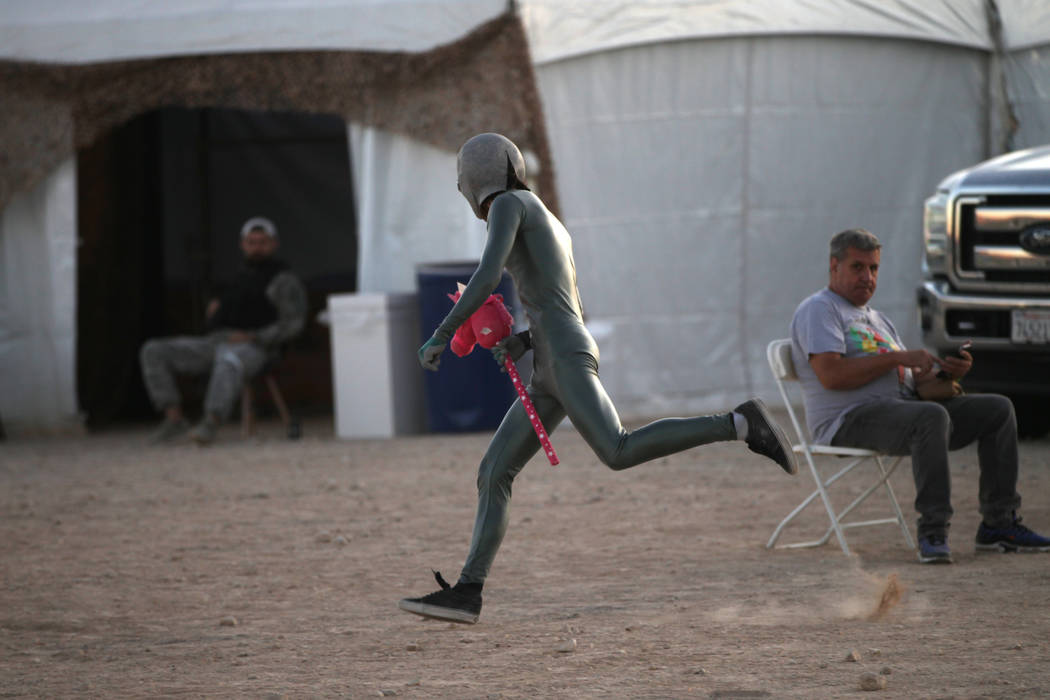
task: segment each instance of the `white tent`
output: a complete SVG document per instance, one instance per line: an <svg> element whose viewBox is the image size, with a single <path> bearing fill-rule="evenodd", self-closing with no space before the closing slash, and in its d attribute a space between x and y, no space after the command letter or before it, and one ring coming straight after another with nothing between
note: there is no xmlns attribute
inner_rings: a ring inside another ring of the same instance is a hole
<svg viewBox="0 0 1050 700"><path fill-rule="evenodd" d="M418 54L448 46L507 11L507 0L236 0L219 4L204 0L146 4L127 0L84 3L75 0L9 2L0 6L0 60L75 67L154 58L302 51L396 52ZM9 432L60 430L80 424L76 391L77 187L75 156L69 158L33 187L17 192L5 203L0 221L0 417ZM446 149L365 123L347 123L359 234L358 284L362 291L395 291L415 286L414 265L422 261L477 258L484 244L484 223L476 220L455 189L455 152L450 143ZM405 183L440 182L442 186L414 191L409 207ZM16 107L25 111L22 122L34 120L34 101L23 100ZM72 135L53 128L44 139L69 140ZM59 112L59 118L68 116L41 99L40 106ZM7 104L8 124L15 108Z"/></svg>
<svg viewBox="0 0 1050 700"><path fill-rule="evenodd" d="M913 297L918 274L922 201L942 176L1005 148L1050 141L1050 12L1039 0L1002 0L997 6L1003 29L996 32L986 0L804 0L592 1L526 0L517 3L535 62L554 160L561 214L574 237L581 292L602 351L604 382L625 416L721 409L746 393L773 396L762 353L768 340L783 335L795 304L826 281L826 241L838 229L861 225L878 233L886 246L877 304L898 320L910 342L918 343ZM256 51L325 50L423 51L453 40L505 10L505 2L490 0L247 0L142 4L131 0L25 0L0 6L0 59L78 64L136 58ZM6 205L0 225L0 414L5 423L52 425L75 420L75 163L70 161ZM484 234L449 186L455 153L372 127L349 124L361 240L359 281L362 292L411 290L415 262L477 256ZM422 209L404 206L410 180L440 183ZM1008 140L1011 109L1019 125Z"/></svg>
<svg viewBox="0 0 1050 700"><path fill-rule="evenodd" d="M920 270L922 203L944 175L1008 148L1050 141L1050 8L1037 0L1006 0L997 4L1003 27L997 34L988 17L996 4L979 0L794 0L773 3L760 0L564 3L553 0L534 0L523 5L556 165L563 218L574 236L582 296L601 341L604 383L624 413L662 414L724 409L745 394L776 396L763 355L768 341L785 335L796 303L827 282L827 241L834 232L859 225L877 233L885 244L877 306L892 315L911 345L920 345L914 297ZM1008 103L1019 121L1019 129L1007 140Z"/></svg>

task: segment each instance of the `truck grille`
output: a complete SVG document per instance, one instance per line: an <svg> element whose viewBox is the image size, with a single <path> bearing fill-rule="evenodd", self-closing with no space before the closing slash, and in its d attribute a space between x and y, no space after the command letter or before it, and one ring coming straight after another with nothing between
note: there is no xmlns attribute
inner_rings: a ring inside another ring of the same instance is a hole
<svg viewBox="0 0 1050 700"><path fill-rule="evenodd" d="M1024 196L990 195L986 196L962 196L956 201L955 218L955 273L957 285L962 289L973 291L992 291L1004 293L1050 293L1050 196Z"/></svg>

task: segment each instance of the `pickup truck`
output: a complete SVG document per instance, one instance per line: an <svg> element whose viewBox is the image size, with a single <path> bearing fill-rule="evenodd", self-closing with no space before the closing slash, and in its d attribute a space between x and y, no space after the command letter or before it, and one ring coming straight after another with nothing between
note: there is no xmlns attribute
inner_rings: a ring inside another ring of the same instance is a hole
<svg viewBox="0 0 1050 700"><path fill-rule="evenodd" d="M1050 430L1050 146L1012 152L954 173L943 180L925 204L923 228L924 245L923 280L917 291L921 329L925 346L940 357L972 339L973 368L962 383L966 391L992 391L1008 395L1014 402L1021 437L1038 438Z"/></svg>

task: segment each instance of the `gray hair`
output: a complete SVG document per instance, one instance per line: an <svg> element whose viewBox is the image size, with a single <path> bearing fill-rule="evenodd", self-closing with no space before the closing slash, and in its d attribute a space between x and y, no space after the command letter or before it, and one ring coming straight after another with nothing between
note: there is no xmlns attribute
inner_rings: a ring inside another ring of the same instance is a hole
<svg viewBox="0 0 1050 700"><path fill-rule="evenodd" d="M832 237L830 243L830 256L841 261L847 257L847 250L851 247L861 251L868 252L881 249L881 243L875 235L863 228L855 228L842 231Z"/></svg>

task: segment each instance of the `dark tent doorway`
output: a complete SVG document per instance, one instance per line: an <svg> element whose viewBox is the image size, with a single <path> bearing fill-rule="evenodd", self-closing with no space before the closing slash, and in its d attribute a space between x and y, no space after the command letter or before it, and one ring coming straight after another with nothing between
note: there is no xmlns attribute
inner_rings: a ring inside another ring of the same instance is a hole
<svg viewBox="0 0 1050 700"><path fill-rule="evenodd" d="M332 404L330 345L327 328L315 321L329 293L356 291L357 240L346 126L340 117L297 113L167 108L141 115L78 153L78 326L77 377L79 402L89 428L153 417L141 379L137 351L148 337L204 331L204 307L214 291L230 280L240 258L238 239L241 223L253 216L265 216L277 223L281 242L280 253L305 283L310 295L310 313L305 331L287 351L280 367L282 393L297 413L330 413ZM187 384L186 412L199 411L200 383Z"/></svg>

